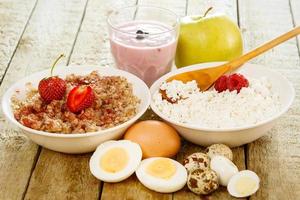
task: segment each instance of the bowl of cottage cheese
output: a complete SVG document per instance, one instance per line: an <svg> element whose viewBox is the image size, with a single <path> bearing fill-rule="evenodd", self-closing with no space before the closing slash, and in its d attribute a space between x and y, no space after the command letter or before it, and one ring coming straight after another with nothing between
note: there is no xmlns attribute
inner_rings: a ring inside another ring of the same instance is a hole
<svg viewBox="0 0 300 200"><path fill-rule="evenodd" d="M151 86L150 91L152 96L151 107L156 114L175 128L183 138L196 144L207 146L216 143L223 143L233 147L242 145L254 141L268 132L275 124L276 120L289 109L293 101L295 94L293 86L287 79L277 72L259 65L250 64L246 64L235 72L230 72L240 74L248 80L247 87L244 87L237 91L228 89L221 92L212 87L206 91L200 91L195 80L185 83L176 80L169 82L164 81L172 76L184 72L204 68L211 66L216 66L221 63L209 63L199 64L170 72L159 79ZM173 99L175 103L171 103L162 97L160 90L164 90L169 97Z"/></svg>

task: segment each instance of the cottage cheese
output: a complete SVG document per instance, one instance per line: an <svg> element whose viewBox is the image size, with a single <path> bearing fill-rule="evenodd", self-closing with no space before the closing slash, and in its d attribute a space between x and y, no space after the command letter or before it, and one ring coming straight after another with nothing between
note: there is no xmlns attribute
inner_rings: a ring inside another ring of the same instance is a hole
<svg viewBox="0 0 300 200"><path fill-rule="evenodd" d="M168 118L177 122L201 127L214 128L232 128L256 124L273 116L279 112L281 106L278 95L272 92L270 82L265 78L256 79L248 77L249 87L241 89L240 94L235 91L230 92L229 90L219 93L215 89L208 91L200 92L195 81L185 83L175 80L167 83L165 82L161 85L160 90L165 90L168 97L173 101L178 101L173 104L163 99L159 91L156 92L153 96L153 102L159 111Z"/></svg>

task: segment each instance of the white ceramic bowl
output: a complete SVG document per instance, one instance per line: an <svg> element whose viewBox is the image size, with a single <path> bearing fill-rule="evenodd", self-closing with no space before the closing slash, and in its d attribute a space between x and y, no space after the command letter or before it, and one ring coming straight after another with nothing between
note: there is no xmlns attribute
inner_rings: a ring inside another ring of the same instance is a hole
<svg viewBox="0 0 300 200"><path fill-rule="evenodd" d="M256 78L262 77L266 77L271 81L273 91L279 94L280 99L282 106L281 110L275 115L273 117L254 125L247 125L242 127L221 129L207 128L180 123L170 119L160 112L152 102L151 105L152 110L164 120L175 128L183 138L196 144L207 146L216 143L223 143L228 145L231 147L239 146L253 141L264 135L269 130L274 126L276 120L284 113L288 110L292 103L295 95L294 89L291 83L283 76L276 72L259 65L250 64L246 64L236 71L241 72L246 75ZM223 63L221 62L214 63L207 63L195 65L179 69L180 70L173 71L165 75L152 84L150 90L152 96L158 89L162 82L171 76L182 72L214 66L216 66Z"/></svg>
<svg viewBox="0 0 300 200"><path fill-rule="evenodd" d="M55 68L55 74L59 74L60 77L64 77L72 73L79 75L84 75L96 70L102 75L109 75L107 76L116 75L127 78L128 82L132 83L134 93L141 101L141 102L138 108L138 112L133 118L126 122L115 127L99 131L82 134L58 134L35 130L24 126L15 119L11 107L11 98L13 94L16 94L16 90L22 91L18 94L18 98L25 98L25 83L31 82L35 88L37 87L40 80L45 77L49 76L50 70L41 71L28 76L12 85L5 93L2 100L2 108L5 115L9 120L18 127L34 142L46 148L56 151L67 153L81 153L90 152L96 149L99 144L105 141L120 138L128 127L134 123L138 119L142 116L149 106L151 97L147 85L137 77L127 72L118 69L95 66L88 67L82 66L60 66Z"/></svg>

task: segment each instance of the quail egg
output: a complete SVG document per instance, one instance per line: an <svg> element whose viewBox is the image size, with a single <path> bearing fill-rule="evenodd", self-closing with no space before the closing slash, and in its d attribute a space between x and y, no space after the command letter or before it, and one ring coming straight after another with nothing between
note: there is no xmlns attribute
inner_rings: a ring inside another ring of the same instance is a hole
<svg viewBox="0 0 300 200"><path fill-rule="evenodd" d="M230 179L234 174L238 173L238 169L234 163L227 158L226 157L217 155L212 158L210 165L211 169L215 171L217 174L219 179L219 183L223 186L227 186Z"/></svg>
<svg viewBox="0 0 300 200"><path fill-rule="evenodd" d="M229 182L227 188L228 191L232 196L240 198L249 196L255 193L259 188L259 184L260 180L256 173L252 171L248 170L244 170L239 172L233 176L232 177Z"/></svg>
<svg viewBox="0 0 300 200"><path fill-rule="evenodd" d="M208 169L198 169L194 170L189 174L187 184L189 189L196 194L200 195L201 194L205 195L211 193L216 190L217 190L219 186L218 182L218 178L216 173L212 170Z"/></svg>
<svg viewBox="0 0 300 200"><path fill-rule="evenodd" d="M198 152L190 155L185 159L184 158L183 164L185 168L186 168L188 172L190 172L196 169L209 169L210 161L210 159L206 154Z"/></svg>
<svg viewBox="0 0 300 200"><path fill-rule="evenodd" d="M139 145L133 142L126 140L122 140L118 141L109 141L105 142L98 146L96 150L93 154L91 158L89 163L91 172L95 177L103 181L108 182L118 182L123 180L127 178L134 173L134 172L138 167L141 161L142 157L142 151Z"/></svg>
<svg viewBox="0 0 300 200"><path fill-rule="evenodd" d="M185 168L178 162L169 158L159 157L152 157L142 161L139 167L136 171L137 178L144 186L152 190L163 193L169 193L174 192L183 188L186 183L187 179L187 172Z"/></svg>
<svg viewBox="0 0 300 200"><path fill-rule="evenodd" d="M231 149L227 146L223 144L214 144L212 145L208 147L207 146L206 152L208 156L212 159L214 156L219 155L226 157L230 160L232 161L233 159L233 154Z"/></svg>

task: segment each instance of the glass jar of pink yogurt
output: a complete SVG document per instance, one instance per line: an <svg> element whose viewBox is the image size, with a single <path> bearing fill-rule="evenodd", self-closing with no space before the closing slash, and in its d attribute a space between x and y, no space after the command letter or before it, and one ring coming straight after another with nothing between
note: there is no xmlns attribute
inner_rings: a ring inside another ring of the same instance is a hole
<svg viewBox="0 0 300 200"><path fill-rule="evenodd" d="M111 51L118 68L134 74L143 80L150 87L153 82L163 75L170 71L172 66L176 50L179 30L179 17L173 12L167 9L149 6L131 6L114 11L110 14L107 21L108 25L110 39Z"/></svg>

